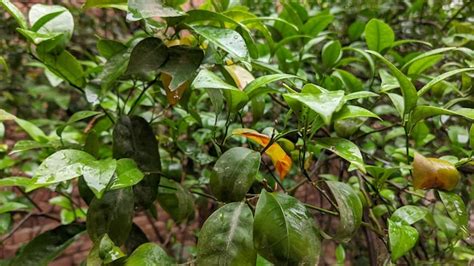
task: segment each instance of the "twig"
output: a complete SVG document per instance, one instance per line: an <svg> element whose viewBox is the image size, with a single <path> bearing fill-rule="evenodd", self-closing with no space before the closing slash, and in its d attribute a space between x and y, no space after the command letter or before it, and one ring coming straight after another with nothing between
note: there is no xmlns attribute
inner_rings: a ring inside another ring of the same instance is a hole
<svg viewBox="0 0 474 266"><path fill-rule="evenodd" d="M472 3L471 2L471 0L468 1L463 3L462 7L451 17L450 18L443 26L441 30L441 31L445 30L450 23L468 6L468 4Z"/></svg>
<svg viewBox="0 0 474 266"><path fill-rule="evenodd" d="M132 114L139 101L140 101L142 97L150 87L156 83L158 79L158 76L156 76L152 81L148 83L146 87L143 88L143 89L137 98L132 105L129 112L128 111L128 115Z"/></svg>
<svg viewBox="0 0 474 266"><path fill-rule="evenodd" d="M321 212L335 216L339 216L338 212L336 212L322 208L308 204L305 203L304 205L308 208Z"/></svg>
<svg viewBox="0 0 474 266"><path fill-rule="evenodd" d="M41 212L43 212L43 209L34 201L33 200L22 188L18 187L17 188L24 197L31 203Z"/></svg>
<svg viewBox="0 0 474 266"><path fill-rule="evenodd" d="M50 219L60 222L60 219L57 218L46 213L34 213L30 212L21 220L14 226L10 232L1 239L0 238L0 243L2 243L13 235L27 220L33 216L43 216Z"/></svg>

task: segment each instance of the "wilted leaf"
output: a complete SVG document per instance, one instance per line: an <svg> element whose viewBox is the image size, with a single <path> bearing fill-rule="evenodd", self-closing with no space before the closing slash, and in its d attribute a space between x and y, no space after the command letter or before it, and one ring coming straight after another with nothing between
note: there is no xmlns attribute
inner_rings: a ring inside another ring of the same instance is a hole
<svg viewBox="0 0 474 266"><path fill-rule="evenodd" d="M292 161L291 159L280 146L278 143L274 143L264 152L271 158L276 170L279 175L282 181L286 176L290 170L292 165ZM237 129L233 131L233 135L240 135L252 140L263 147L266 147L270 142L270 137L266 135L262 134L250 129Z"/></svg>
<svg viewBox="0 0 474 266"><path fill-rule="evenodd" d="M227 71L234 81L237 87L241 90L242 90L251 82L255 79L252 74L249 71L242 67L234 64L235 65L224 66L225 70Z"/></svg>
<svg viewBox="0 0 474 266"><path fill-rule="evenodd" d="M427 189L436 188L445 190L449 191L454 189L458 183L460 179L460 174L454 165L447 161L441 159L433 158L427 158L422 155L418 153L415 153L414 160L412 164L413 170L413 186L417 189Z"/></svg>
<svg viewBox="0 0 474 266"><path fill-rule="evenodd" d="M168 49L169 57L168 59L160 69L164 73L168 74L172 78L167 87L170 91L174 91L183 86L186 82L190 82L192 78L193 78L203 59L204 55L203 51L199 49L193 49L182 46L176 46Z"/></svg>

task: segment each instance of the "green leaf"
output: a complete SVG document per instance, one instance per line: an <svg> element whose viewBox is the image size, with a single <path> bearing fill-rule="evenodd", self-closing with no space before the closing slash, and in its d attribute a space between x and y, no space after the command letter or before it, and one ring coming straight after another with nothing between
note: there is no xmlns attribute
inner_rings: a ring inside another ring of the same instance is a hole
<svg viewBox="0 0 474 266"><path fill-rule="evenodd" d="M97 49L99 53L99 54L107 59L109 59L113 56L127 49L125 45L120 42L113 40L104 39L100 39L97 43Z"/></svg>
<svg viewBox="0 0 474 266"><path fill-rule="evenodd" d="M410 125L413 126L418 122L424 119L435 116L442 115L450 115L461 116L470 120L474 120L474 109L465 108L461 108L457 110L451 110L439 107L433 106L417 106L414 110L410 118Z"/></svg>
<svg viewBox="0 0 474 266"><path fill-rule="evenodd" d="M135 250L141 245L149 242L149 240L146 235L140 227L134 223L133 222L132 227L132 228L128 237L125 243L125 247L128 254L130 254Z"/></svg>
<svg viewBox="0 0 474 266"><path fill-rule="evenodd" d="M231 56L243 61L248 61L248 52L247 47L244 40L240 34L235 31L230 29L220 28L208 26L192 26L191 28L198 34L212 43L223 50L229 53Z"/></svg>
<svg viewBox="0 0 474 266"><path fill-rule="evenodd" d="M401 69L403 71L409 66L414 63L427 57L443 53L450 51L458 51L463 53L471 57L473 56L472 50L468 49L464 47L443 47L445 48L440 48L431 50L421 54L415 57L403 65Z"/></svg>
<svg viewBox="0 0 474 266"><path fill-rule="evenodd" d="M169 57L165 64L159 69L163 72L166 73L172 77L171 81L169 85L169 90L173 91L177 89L186 82L191 80L194 76L202 61L204 57L203 51L199 49L193 49L177 46L179 47L175 47L169 48Z"/></svg>
<svg viewBox="0 0 474 266"><path fill-rule="evenodd" d="M130 231L132 226L132 220L134 212L134 197L132 188L126 188L122 189L112 190L106 192L101 199L94 198L91 202L87 214L87 229L89 236L93 242L99 242L104 234L108 234L114 243L119 246L123 244L128 237Z"/></svg>
<svg viewBox="0 0 474 266"><path fill-rule="evenodd" d="M427 214L428 214L428 209L417 206L411 205L406 205L399 208L392 214L390 219L394 222L403 222L409 225L411 225L422 219L424 219Z"/></svg>
<svg viewBox="0 0 474 266"><path fill-rule="evenodd" d="M52 145L50 144L40 143L35 141L29 140L21 140L16 142L14 147L13 148L10 153L11 154L15 153L29 150L34 149L38 149L52 147Z"/></svg>
<svg viewBox="0 0 474 266"><path fill-rule="evenodd" d="M453 221L461 228L467 233L467 229L469 217L466 206L462 199L458 194L451 192L446 192L438 190L438 194L440 197L444 205L447 212Z"/></svg>
<svg viewBox="0 0 474 266"><path fill-rule="evenodd" d="M258 172L260 164L260 153L243 147L235 147L230 149L220 156L214 166L210 181L211 192L220 200L226 202L239 201L245 198L246 194L252 185Z"/></svg>
<svg viewBox="0 0 474 266"><path fill-rule="evenodd" d="M308 20L304 25L302 29L302 32L307 35L313 36L317 36L320 32L327 28L332 22L334 20L334 16L330 14L324 13L319 13Z"/></svg>
<svg viewBox="0 0 474 266"><path fill-rule="evenodd" d="M86 163L82 170L82 174L87 185L90 188L97 198L101 198L106 188L113 176L117 167L117 160L109 158L104 160L96 161L91 161Z"/></svg>
<svg viewBox="0 0 474 266"><path fill-rule="evenodd" d="M128 6L127 4L128 0L86 0L85 4L83 6L84 9L91 8L115 8L126 11L128 10Z"/></svg>
<svg viewBox="0 0 474 266"><path fill-rule="evenodd" d="M415 245L418 239L419 235L417 230L411 226L396 222L388 218L389 241L390 245L391 258L394 262L411 250Z"/></svg>
<svg viewBox="0 0 474 266"><path fill-rule="evenodd" d="M319 114L327 126L330 124L333 113L343 104L344 92L342 91L325 91L317 94L305 92L299 93L284 94L283 97L288 103L288 99L297 101L302 103L312 110Z"/></svg>
<svg viewBox="0 0 474 266"><path fill-rule="evenodd" d="M69 180L82 175L84 170L84 166L96 160L93 156L83 151L70 149L67 149L56 152L45 159L37 169L32 181L35 185L42 186L48 185Z"/></svg>
<svg viewBox="0 0 474 266"><path fill-rule="evenodd" d="M71 116L67 122L67 124L71 124L84 119L101 114L101 112L95 111L91 111L85 110L87 111L79 111L75 113Z"/></svg>
<svg viewBox="0 0 474 266"><path fill-rule="evenodd" d="M2 109L0 109L0 122L2 121L9 120L13 120L33 139L38 142L42 142L43 143L48 140L48 138L41 129L34 124L28 121L19 118L14 115L9 113Z"/></svg>
<svg viewBox="0 0 474 266"><path fill-rule="evenodd" d="M316 140L316 143L324 148L329 150L353 164L361 171L365 173L366 171L362 155L357 145L347 139L331 137L321 138Z"/></svg>
<svg viewBox="0 0 474 266"><path fill-rule="evenodd" d="M5 177L0 179L0 187L7 186L19 186L26 187L30 185L32 180L31 178L15 176L11 177Z"/></svg>
<svg viewBox="0 0 474 266"><path fill-rule="evenodd" d="M5 202L0 205L0 214L6 213L8 212L15 211L21 209L28 209L29 207L29 206L22 203L16 202Z"/></svg>
<svg viewBox="0 0 474 266"><path fill-rule="evenodd" d="M394 33L390 26L378 19L372 19L366 24L365 31L365 37L367 45L369 49L380 53L386 48L391 47L393 43L395 38Z"/></svg>
<svg viewBox="0 0 474 266"><path fill-rule="evenodd" d="M336 41L331 41L327 43L323 46L322 53L322 61L325 66L329 68L336 64L340 59L342 56L341 45L339 41L335 40Z"/></svg>
<svg viewBox="0 0 474 266"><path fill-rule="evenodd" d="M350 118L363 117L369 117L376 118L380 120L381 120L381 118L372 112L364 108L358 106L350 105L344 105L341 109L341 110L334 114L334 118L333 119L334 121L346 119Z"/></svg>
<svg viewBox="0 0 474 266"><path fill-rule="evenodd" d="M340 224L336 234L337 238L344 242L349 242L356 231L357 231L362 221L363 207L362 203L356 191L352 187L347 184L341 182L335 181L326 181L326 183L330 189L335 199L338 206L340 219Z"/></svg>
<svg viewBox="0 0 474 266"><path fill-rule="evenodd" d="M359 79L349 72L344 70L338 69L336 69L333 73L332 75L338 77L342 82L346 88L346 91L352 92L355 91L361 91L363 88L363 84Z"/></svg>
<svg viewBox="0 0 474 266"><path fill-rule="evenodd" d="M193 87L199 89L214 89L235 90L239 90L234 86L229 84L224 81L218 76L212 72L206 69L202 69L199 73L194 80L192 84Z"/></svg>
<svg viewBox="0 0 474 266"><path fill-rule="evenodd" d="M227 91L231 92L229 94L225 95L228 102L231 106L231 110L237 110L244 106L248 99L246 94L235 87L223 81L220 77L208 70L204 69L199 72L199 73L193 81L192 86L197 89L219 89L223 90L223 92Z"/></svg>
<svg viewBox="0 0 474 266"><path fill-rule="evenodd" d="M129 74L134 74L141 73L145 74L151 71L157 71L161 65L165 62L168 56L168 48L164 44L159 38L150 37L142 40L134 47L130 55L130 59L128 65L126 73Z"/></svg>
<svg viewBox="0 0 474 266"><path fill-rule="evenodd" d="M416 76L420 74L429 68L433 66L439 62L443 57L443 55L431 55L433 56L426 57L411 64L409 68L408 67L408 72L407 74L411 76L411 75Z"/></svg>
<svg viewBox="0 0 474 266"><path fill-rule="evenodd" d="M338 264L344 264L344 263L346 256L344 248L342 244L339 244L336 249L335 256L336 254L336 260Z"/></svg>
<svg viewBox="0 0 474 266"><path fill-rule="evenodd" d="M352 42L360 38L361 34L364 32L365 28L365 23L360 20L357 20L351 24L350 25L347 30L347 34L349 38L351 41Z"/></svg>
<svg viewBox="0 0 474 266"><path fill-rule="evenodd" d="M309 215L304 205L296 199L285 194L279 193L269 193L263 190L260 196L256 207L254 225L254 244L259 254L272 263L279 265L317 265L319 258L321 249L319 237L315 227L313 218Z"/></svg>
<svg viewBox="0 0 474 266"><path fill-rule="evenodd" d="M344 96L344 101L348 101L365 98L374 97L378 97L379 95L375 93L368 91L357 91Z"/></svg>
<svg viewBox="0 0 474 266"><path fill-rule="evenodd" d="M114 179L110 189L119 189L129 187L137 184L143 179L144 175L140 170L134 160L127 158L117 160L116 175Z"/></svg>
<svg viewBox="0 0 474 266"><path fill-rule="evenodd" d="M445 234L447 238L451 240L455 239L457 235L459 230L459 226L451 219L448 217L444 215L436 214L436 213L433 215L433 219L437 227Z"/></svg>
<svg viewBox="0 0 474 266"><path fill-rule="evenodd" d="M130 57L130 53L126 50L122 50L108 59L103 68L102 72L97 77L101 82L101 87L104 89L109 89L118 78L124 74L127 68Z"/></svg>
<svg viewBox="0 0 474 266"><path fill-rule="evenodd" d="M175 265L174 259L167 255L165 251L161 247L154 243L145 243L138 247L127 259L124 266L134 266L139 265L144 266L167 265Z"/></svg>
<svg viewBox="0 0 474 266"><path fill-rule="evenodd" d="M45 34L50 33L61 33L65 35L67 40L72 36L74 29L74 20L72 14L65 7L57 5L52 5L34 4L30 9L28 15L29 21L32 26L31 30L36 32Z"/></svg>
<svg viewBox="0 0 474 266"><path fill-rule="evenodd" d="M71 244L76 241L85 230L85 226L82 224L71 224L69 225L64 225L57 227L54 229L41 234L30 241L27 245L23 247L17 255L12 261L10 265L35 266L46 266L57 257Z"/></svg>
<svg viewBox="0 0 474 266"><path fill-rule="evenodd" d="M12 219L11 214L7 213L3 213L5 214L0 214L0 235L3 235L8 232L12 224Z"/></svg>
<svg viewBox="0 0 474 266"><path fill-rule="evenodd" d="M439 75L434 78L429 82L422 87L418 92L418 96L422 96L424 94L435 85L440 82L456 74L470 71L474 71L474 68L460 68L462 69L457 69L449 71Z"/></svg>
<svg viewBox="0 0 474 266"><path fill-rule="evenodd" d="M157 199L161 207L171 216L174 221L178 223L194 217L194 206L193 197L189 191L185 189L178 183L172 180L166 179L163 178L160 182L160 187L158 191Z"/></svg>
<svg viewBox="0 0 474 266"><path fill-rule="evenodd" d="M107 264L125 256L125 255L119 247L118 248L106 233L101 239L99 242L99 256L105 265L106 264Z"/></svg>
<svg viewBox="0 0 474 266"><path fill-rule="evenodd" d="M0 0L0 6L8 12L16 21L20 27L20 28L25 29L27 29L28 28L26 19L19 9L9 0Z"/></svg>
<svg viewBox="0 0 474 266"><path fill-rule="evenodd" d="M395 76L399 83L402 93L404 99L405 113L406 114L410 113L412 109L417 105L418 95L416 89L409 79L397 68L380 54L376 52L370 51L366 51L369 53L377 57L390 69L391 73Z"/></svg>
<svg viewBox="0 0 474 266"><path fill-rule="evenodd" d="M386 93L389 97L393 104L393 105L401 117L403 117L404 111L404 100L402 96L398 94L392 93ZM414 108L416 113L416 109L420 106L418 106Z"/></svg>
<svg viewBox="0 0 474 266"><path fill-rule="evenodd" d="M230 265L255 265L256 261L257 253L254 247L253 238L253 224L254 220L250 209L245 202L234 202L225 205L213 213L205 222L200 232L197 247L197 265L219 265L223 263Z"/></svg>
<svg viewBox="0 0 474 266"><path fill-rule="evenodd" d="M266 86L271 83L281 80L286 79L300 79L305 80L302 78L294 75L286 74L273 74L269 75L263 76L257 78L251 82L246 86L244 90L247 94L250 100L260 95L265 93L265 90L261 89L262 87Z"/></svg>
<svg viewBox="0 0 474 266"><path fill-rule="evenodd" d="M469 139L470 143L471 151L474 151L474 124L472 124L470 128L469 136L470 134Z"/></svg>
<svg viewBox="0 0 474 266"><path fill-rule="evenodd" d="M128 0L128 9L129 13L127 16L127 20L131 21L135 21L148 18L155 17L176 17L185 15L185 13L165 5L167 1L157 0Z"/></svg>
<svg viewBox="0 0 474 266"><path fill-rule="evenodd" d="M82 88L85 84L84 73L81 65L75 57L67 51L63 50L59 55L47 54L44 53L39 55L43 62L47 67L51 71L55 74L72 84Z"/></svg>
<svg viewBox="0 0 474 266"><path fill-rule="evenodd" d="M43 16L34 23L34 25L32 25L31 30L32 31L36 32L44 25L64 12L66 10L62 10L47 14Z"/></svg>
<svg viewBox="0 0 474 266"><path fill-rule="evenodd" d="M158 148L159 145L152 128L146 120L138 116L122 116L116 124L113 133L113 155L115 159L127 158L131 158L137 163L138 167L145 175L141 181L134 186L135 200L136 205L140 207L147 208L152 205L156 198L160 177L158 173L161 172L161 162ZM131 171L134 177L139 176L135 171Z"/></svg>
<svg viewBox="0 0 474 266"><path fill-rule="evenodd" d="M409 43L413 43L422 44L427 46L430 47L430 48L434 46L430 43L425 41L413 39L402 39L404 40L400 40L393 42L393 43L391 47L393 48L397 46L403 45Z"/></svg>
<svg viewBox="0 0 474 266"><path fill-rule="evenodd" d="M366 52L364 50L352 47L345 47L344 46L343 51L345 50L352 51L361 55L365 58L369 65L370 69L370 77L372 81L375 75L375 64L371 56Z"/></svg>

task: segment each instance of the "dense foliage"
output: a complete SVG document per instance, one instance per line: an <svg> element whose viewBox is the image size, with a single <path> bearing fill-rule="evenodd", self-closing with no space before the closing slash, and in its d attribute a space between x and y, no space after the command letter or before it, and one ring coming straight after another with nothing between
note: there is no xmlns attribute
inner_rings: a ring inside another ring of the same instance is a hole
<svg viewBox="0 0 474 266"><path fill-rule="evenodd" d="M266 0L206 1L197 8L181 0L87 0L83 7L35 4L22 11L9 0L0 0L5 15L0 16L0 107L0 168L0 233L5 241L15 231L13 215L46 215L29 195L48 188L58 194L49 202L60 207L61 226L40 235L22 247L14 258L4 258L1 265L46 265L86 232L93 243L85 265L166 265L177 263L204 265L314 265L324 260L320 256L335 256L337 264L348 260L360 265L440 263L465 264L474 259L474 252L469 234L469 211L474 197L473 176L474 162L474 97L474 34L472 1L357 1L270 1ZM186 247L186 256L175 248L186 244L173 238L174 247L151 242L132 219L143 212L158 220L165 211L176 224L198 224L195 245ZM78 190L84 203L78 204L71 195Z"/></svg>

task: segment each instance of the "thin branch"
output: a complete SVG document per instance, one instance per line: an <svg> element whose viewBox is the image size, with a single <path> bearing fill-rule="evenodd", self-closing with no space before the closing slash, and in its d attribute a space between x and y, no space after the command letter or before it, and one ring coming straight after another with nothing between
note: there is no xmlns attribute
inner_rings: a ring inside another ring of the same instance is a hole
<svg viewBox="0 0 474 266"><path fill-rule="evenodd" d="M129 112L128 111L128 115L132 114L135 108L138 104L140 101L142 97L150 87L156 83L158 79L158 76L156 76L152 81L147 84L147 85L141 92L137 98L132 105L132 106Z"/></svg>

